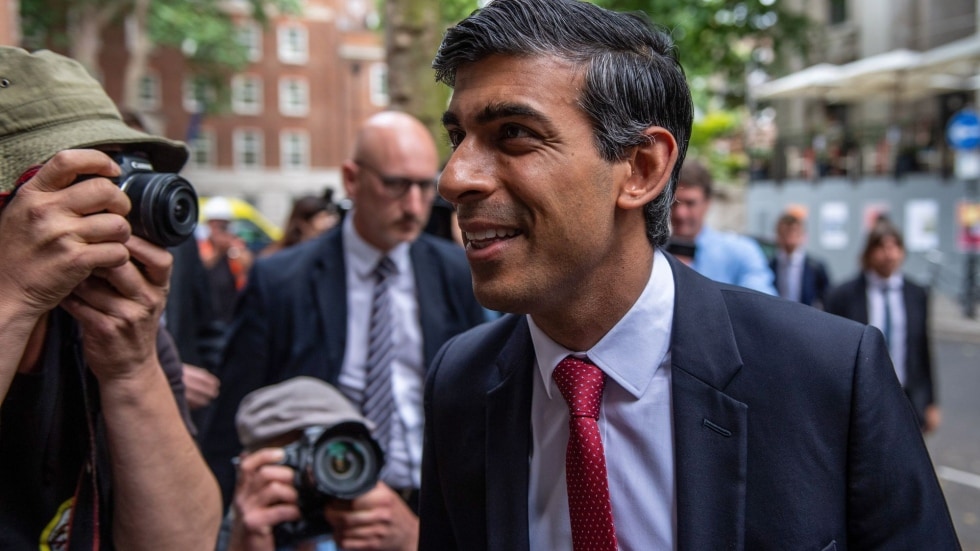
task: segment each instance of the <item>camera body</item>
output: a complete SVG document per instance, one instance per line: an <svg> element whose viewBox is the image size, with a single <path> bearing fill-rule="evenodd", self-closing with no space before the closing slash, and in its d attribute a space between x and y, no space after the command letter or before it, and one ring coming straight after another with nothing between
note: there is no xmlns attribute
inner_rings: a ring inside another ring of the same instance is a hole
<svg viewBox="0 0 980 551"><path fill-rule="evenodd" d="M330 426L314 426L306 428L298 440L284 446L285 457L282 464L295 469L294 485L297 489L301 520L283 523L275 527L276 545L282 545L330 532L330 528L323 515L323 508L331 499L353 499L374 488L377 483L384 460L383 452L364 423L349 421Z"/></svg>
<svg viewBox="0 0 980 551"><path fill-rule="evenodd" d="M122 173L113 180L129 196L132 206L127 218L134 234L162 247L171 247L181 243L194 234L198 219L198 197L193 187L187 180L176 174L156 172L149 161L139 156L125 153L118 153L111 156L120 167Z"/></svg>

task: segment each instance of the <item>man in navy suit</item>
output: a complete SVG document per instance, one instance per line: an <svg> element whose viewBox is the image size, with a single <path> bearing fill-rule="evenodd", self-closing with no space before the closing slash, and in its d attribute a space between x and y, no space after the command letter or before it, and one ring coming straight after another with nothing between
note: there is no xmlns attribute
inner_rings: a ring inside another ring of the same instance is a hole
<svg viewBox="0 0 980 551"><path fill-rule="evenodd" d="M915 409L921 427L924 432L930 432L938 428L941 422L941 413L935 398L932 370L932 356L928 323L928 291L902 274L901 269L905 256L904 242L900 231L888 220L880 220L867 235L861 261L863 272L830 291L826 304L826 311L865 324L870 324L880 329L885 336L898 379Z"/></svg>
<svg viewBox="0 0 980 551"><path fill-rule="evenodd" d="M803 247L805 236L802 219L793 213L787 212L780 216L776 225L777 250L769 265L774 275L774 284L778 292L779 296L808 305L822 308L830 283L826 268L822 262L806 253Z"/></svg>
<svg viewBox="0 0 980 551"><path fill-rule="evenodd" d="M510 314L458 336L443 347L426 376L420 548L427 550L662 549L780 549L957 548L956 538L944 499L912 412L893 375L880 332L798 304L704 278L660 250L667 238L670 206L693 120L691 96L668 34L652 29L643 15L618 14L577 0L496 0L448 30L434 63L438 78L455 89L443 121L454 150L440 179L440 193L456 206L477 296L484 306Z"/></svg>
<svg viewBox="0 0 980 551"><path fill-rule="evenodd" d="M301 375L316 377L336 386L358 404L365 395L371 311L376 284L372 273L383 257L391 261L395 268L389 288L393 324L392 335L391 391L396 413L386 448L387 467L379 487L328 515L339 547L365 549L413 549L417 541L418 519L407 506L416 502L420 480L422 422L422 387L425 371L440 346L449 338L483 321L484 313L474 296L465 256L458 245L422 233L435 195L438 156L432 136L418 120L404 113L384 112L369 118L358 133L352 157L342 166L345 189L355 206L342 223L323 236L258 261L251 272L231 326L221 372L221 391L203 448L222 485L227 504L234 480L231 460L240 450L233 419L241 399L252 390ZM283 501L273 492L257 493L235 503L250 503L261 509L273 510ZM268 530L269 526L254 526L255 530Z"/></svg>

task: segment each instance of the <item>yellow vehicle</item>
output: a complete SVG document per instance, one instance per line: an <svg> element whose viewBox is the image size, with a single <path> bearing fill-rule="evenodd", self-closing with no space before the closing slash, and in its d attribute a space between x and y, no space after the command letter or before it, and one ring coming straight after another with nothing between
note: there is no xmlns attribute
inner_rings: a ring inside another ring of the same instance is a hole
<svg viewBox="0 0 980 551"><path fill-rule="evenodd" d="M201 226L206 229L206 220L218 212L222 212L221 218L229 217L230 223L230 231L244 240L250 250L256 252L282 237L282 230L276 225L271 222L253 206L245 200L232 197L201 197L199 208ZM208 203L216 200L209 209Z"/></svg>

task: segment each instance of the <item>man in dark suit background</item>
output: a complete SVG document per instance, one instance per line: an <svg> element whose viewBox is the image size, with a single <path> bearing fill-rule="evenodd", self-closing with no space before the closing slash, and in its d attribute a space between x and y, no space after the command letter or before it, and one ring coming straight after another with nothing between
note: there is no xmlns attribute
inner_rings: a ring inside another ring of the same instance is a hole
<svg viewBox="0 0 980 551"><path fill-rule="evenodd" d="M897 377L914 408L923 432L931 432L941 425L941 412L936 402L933 380L932 357L928 324L928 290L902 274L901 267L905 258L904 242L900 230L886 219L880 219L868 234L861 260L862 272L829 292L825 311L879 328L885 336Z"/></svg>
<svg viewBox="0 0 980 551"><path fill-rule="evenodd" d="M385 443L387 465L380 485L344 510L330 512L335 537L340 548L412 549L416 543L418 520L406 504L417 500L420 477L422 422L422 385L426 369L440 346L449 338L483 321L484 312L473 296L468 267L460 246L422 233L435 195L438 156L432 136L420 122L404 113L384 112L369 118L358 133L352 158L343 163L344 186L355 207L338 227L319 237L256 262L232 323L220 377L222 388L203 448L222 485L227 504L234 476L230 461L240 450L233 423L235 412L245 393L303 374L332 383L358 404L367 396L367 363L375 268L383 257L393 262L396 274L390 277L394 354L390 375L396 414L390 441ZM275 499L264 505L275 507Z"/></svg>
<svg viewBox="0 0 980 551"><path fill-rule="evenodd" d="M826 293L830 286L829 278L824 263L806 253L804 248L805 234L803 226L805 222L794 213L786 212L778 220L776 226L777 252L770 261L770 267L774 275L774 284L781 297L811 306L822 307Z"/></svg>
<svg viewBox="0 0 980 551"><path fill-rule="evenodd" d="M456 337L444 346L427 374L420 547L427 550L628 549L780 549L957 548L956 538L940 488L912 412L892 374L880 332L793 302L705 279L659 249L667 240L669 211L692 123L692 99L667 33L653 29L642 15L619 14L576 0L496 0L448 30L434 62L437 78L455 88L443 121L454 149L440 180L440 194L456 206L477 296L486 308L513 313Z"/></svg>

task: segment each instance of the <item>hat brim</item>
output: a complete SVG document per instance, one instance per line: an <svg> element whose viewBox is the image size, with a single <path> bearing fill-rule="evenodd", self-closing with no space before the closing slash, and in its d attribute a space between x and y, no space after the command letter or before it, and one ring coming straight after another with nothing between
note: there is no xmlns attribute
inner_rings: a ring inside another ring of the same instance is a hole
<svg viewBox="0 0 980 551"><path fill-rule="evenodd" d="M42 164L60 151L68 149L82 149L113 145L123 145L128 150L136 149L147 154L156 171L177 173L188 159L188 151L185 145L181 142L147 134L128 127L118 119L112 118L94 119L90 117L83 119L36 129L28 133L19 133L6 140L0 140L0 150L4 151L0 159L0 191L6 191L12 188L17 178L31 166Z"/></svg>

